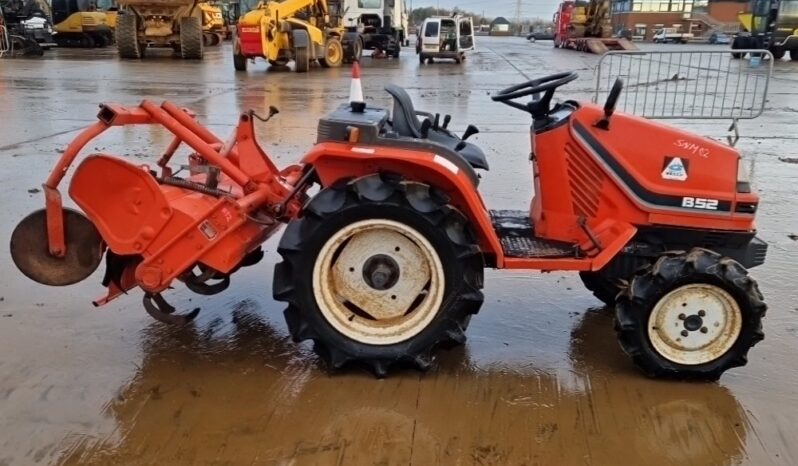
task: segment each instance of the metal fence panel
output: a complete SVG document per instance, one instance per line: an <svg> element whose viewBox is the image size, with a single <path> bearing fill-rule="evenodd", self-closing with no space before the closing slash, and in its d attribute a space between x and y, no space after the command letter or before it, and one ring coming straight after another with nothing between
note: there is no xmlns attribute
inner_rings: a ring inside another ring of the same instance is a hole
<svg viewBox="0 0 798 466"><path fill-rule="evenodd" d="M616 78L623 78L624 88L616 108L621 111L653 119L754 119L763 112L774 60L770 52L762 50L736 50L735 55L752 58L735 58L730 51L701 51L682 51L610 52L601 57L595 71L596 83L594 102L603 103Z"/></svg>

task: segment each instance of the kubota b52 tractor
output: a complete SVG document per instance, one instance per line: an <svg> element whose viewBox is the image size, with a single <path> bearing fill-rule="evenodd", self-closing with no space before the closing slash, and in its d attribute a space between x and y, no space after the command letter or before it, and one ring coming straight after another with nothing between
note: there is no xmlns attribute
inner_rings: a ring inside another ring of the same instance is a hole
<svg viewBox="0 0 798 466"><path fill-rule="evenodd" d="M589 289L615 308L620 345L648 375L716 380L726 369L745 364L748 350L763 337L761 321L767 307L747 269L763 263L767 245L756 238L754 221L759 199L739 172L740 153L716 142L634 116L613 113L623 83L617 81L604 107L572 101L551 105L555 89L577 78L575 73L561 73L507 88L491 98L532 116L531 139L532 180L536 190L529 211L490 211L479 194L476 170L489 168L481 149L464 139L478 130L471 126L462 139L446 129L451 118L417 112L407 94L397 86L386 87L394 99L393 113L358 102L342 106L319 122L317 144L296 164L280 170L255 141L253 125L257 116L251 111L242 114L234 134L224 141L197 123L189 112L167 102L160 106L146 101L134 108L103 104L96 122L70 144L44 186L46 207L22 220L11 236L13 261L30 278L49 285L67 285L89 277L105 254L107 296L95 302L98 306L136 287L143 288L146 311L161 321L185 324L197 313L177 314L160 294L179 280L201 295L222 292L236 269L256 263L263 255L259 245L287 223L278 250L283 260L274 269L274 298L288 303L285 315L291 336L297 341L310 339L327 364L336 368L348 362L362 362L382 377L393 364L408 364L426 369L435 346L463 342L465 329L482 304L483 268L579 271ZM107 154L89 154L73 172L68 194L84 213L63 208L58 185L85 144L109 127L159 123L175 135L154 170ZM186 176L180 178L169 164L179 145L191 147Z"/></svg>

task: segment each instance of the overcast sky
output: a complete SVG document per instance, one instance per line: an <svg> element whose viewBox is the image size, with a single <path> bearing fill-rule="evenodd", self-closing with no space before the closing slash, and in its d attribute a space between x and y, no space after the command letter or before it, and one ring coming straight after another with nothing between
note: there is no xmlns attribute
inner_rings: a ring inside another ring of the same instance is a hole
<svg viewBox="0 0 798 466"><path fill-rule="evenodd" d="M484 11L485 15L489 17L503 16L510 20L514 20L516 13L516 0L405 0L408 4L408 8L415 8L425 6L430 6L450 9L456 6L465 10L480 14ZM554 0L521 0L521 19L528 19L537 18L546 19L550 19L560 1Z"/></svg>

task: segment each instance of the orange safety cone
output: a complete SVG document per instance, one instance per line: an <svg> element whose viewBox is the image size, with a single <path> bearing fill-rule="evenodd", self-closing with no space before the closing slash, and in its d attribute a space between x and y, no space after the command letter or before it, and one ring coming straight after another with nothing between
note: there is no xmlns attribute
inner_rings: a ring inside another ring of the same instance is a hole
<svg viewBox="0 0 798 466"><path fill-rule="evenodd" d="M364 112L366 105L364 101L360 76L360 69L358 61L354 61L352 68L352 77L350 85L350 107L353 112L361 113Z"/></svg>

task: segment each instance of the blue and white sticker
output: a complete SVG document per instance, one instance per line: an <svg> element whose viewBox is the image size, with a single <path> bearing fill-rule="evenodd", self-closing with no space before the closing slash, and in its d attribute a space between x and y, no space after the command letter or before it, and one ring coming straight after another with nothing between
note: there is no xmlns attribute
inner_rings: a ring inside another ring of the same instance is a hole
<svg viewBox="0 0 798 466"><path fill-rule="evenodd" d="M684 181L688 179L688 161L678 157L666 157L663 170L661 175L663 179L669 180Z"/></svg>

